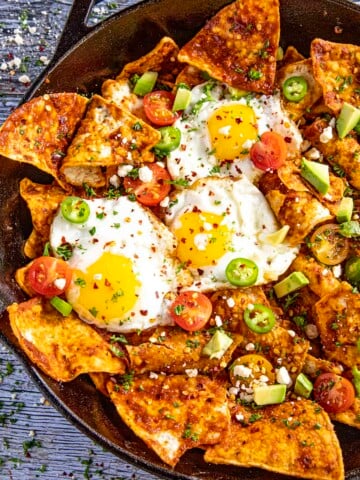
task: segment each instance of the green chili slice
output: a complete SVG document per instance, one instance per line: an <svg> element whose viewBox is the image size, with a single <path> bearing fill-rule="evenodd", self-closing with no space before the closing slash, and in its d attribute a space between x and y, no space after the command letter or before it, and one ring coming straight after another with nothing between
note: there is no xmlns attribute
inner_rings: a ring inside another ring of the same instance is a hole
<svg viewBox="0 0 360 480"><path fill-rule="evenodd" d="M90 209L89 205L85 200L78 197L72 196L68 196L70 197L65 198L61 204L61 212L64 218L68 221L72 223L78 224L85 223L89 217L90 213Z"/></svg>
<svg viewBox="0 0 360 480"><path fill-rule="evenodd" d="M227 266L225 272L227 280L233 285L240 286L248 286L252 285L256 282L258 275L258 267L252 260L244 258L236 258L231 260Z"/></svg>
<svg viewBox="0 0 360 480"><path fill-rule="evenodd" d="M247 307L244 313L244 320L249 329L256 333L262 334L267 333L271 331L275 324L275 318L274 314L271 309L264 305L260 304L255 304L252 306Z"/></svg>
<svg viewBox="0 0 360 480"><path fill-rule="evenodd" d="M308 85L306 79L302 76L294 76L287 78L283 84L282 90L284 95L286 99L292 102L299 102L304 98L307 93L308 89Z"/></svg>
<svg viewBox="0 0 360 480"><path fill-rule="evenodd" d="M179 129L175 127L171 126L166 126L159 129L161 136L161 140L155 145L155 150L163 154L167 154L179 147L181 139L181 133Z"/></svg>

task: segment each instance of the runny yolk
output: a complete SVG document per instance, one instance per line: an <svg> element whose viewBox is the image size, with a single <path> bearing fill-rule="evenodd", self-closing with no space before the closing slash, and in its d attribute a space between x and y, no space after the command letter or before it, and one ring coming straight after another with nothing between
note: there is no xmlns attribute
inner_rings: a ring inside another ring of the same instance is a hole
<svg viewBox="0 0 360 480"><path fill-rule="evenodd" d="M109 252L104 252L102 256L89 266L86 272L74 270L73 283L68 292L68 297L75 309L82 316L88 317L87 312L106 323L112 319L117 318L125 320L137 301L137 293L140 286L141 285L133 271L133 264L130 259L121 255L116 255Z"/></svg>
<svg viewBox="0 0 360 480"><path fill-rule="evenodd" d="M220 258L229 250L231 244L232 234L227 225L222 225L223 216L207 212L186 212L177 220L175 228L173 232L178 239L177 255L180 261L184 262L191 268L201 268L207 266L215 265Z"/></svg>
<svg viewBox="0 0 360 480"><path fill-rule="evenodd" d="M217 160L221 162L226 161L231 161L245 153L244 143L248 140L254 141L257 137L256 118L255 114L252 108L248 106L239 104L223 105L215 110L208 120L208 128L210 135L212 147Z"/></svg>

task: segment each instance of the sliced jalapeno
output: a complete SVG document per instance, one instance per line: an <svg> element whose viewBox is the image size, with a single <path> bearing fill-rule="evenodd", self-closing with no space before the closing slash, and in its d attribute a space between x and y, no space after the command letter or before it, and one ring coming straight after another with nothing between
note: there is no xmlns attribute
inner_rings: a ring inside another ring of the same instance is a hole
<svg viewBox="0 0 360 480"><path fill-rule="evenodd" d="M271 309L264 305L260 304L254 304L254 305L247 307L244 313L244 320L249 329L256 333L262 334L267 333L271 331L275 324L275 318L274 314Z"/></svg>
<svg viewBox="0 0 360 480"><path fill-rule="evenodd" d="M306 79L302 76L294 76L286 79L282 86L283 93L286 99L292 102L299 102L304 98L307 93L308 89L308 85Z"/></svg>
<svg viewBox="0 0 360 480"><path fill-rule="evenodd" d="M161 140L156 144L155 149L156 150L163 154L167 154L179 147L181 138L181 133L179 129L175 127L171 126L166 126L159 129L161 136Z"/></svg>
<svg viewBox="0 0 360 480"><path fill-rule="evenodd" d="M62 201L61 206L61 212L64 218L69 222L78 224L85 223L89 217L90 213L90 208L87 202L83 198L73 196L69 196Z"/></svg>
<svg viewBox="0 0 360 480"><path fill-rule="evenodd" d="M235 258L229 262L226 268L225 273L227 279L232 285L241 286L248 286L252 285L256 282L258 275L258 267L252 260L243 258Z"/></svg>

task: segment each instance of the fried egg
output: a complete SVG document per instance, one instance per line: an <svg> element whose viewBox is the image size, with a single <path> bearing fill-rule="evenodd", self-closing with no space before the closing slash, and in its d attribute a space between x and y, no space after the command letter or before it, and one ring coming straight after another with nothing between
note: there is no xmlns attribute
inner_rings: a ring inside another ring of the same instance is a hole
<svg viewBox="0 0 360 480"><path fill-rule="evenodd" d="M169 229L148 210L136 202L132 202L126 196L115 199L97 199L87 200L91 212L87 221L82 224L69 223L58 211L51 227L50 242L52 250L59 256L66 250L72 252L68 262L73 271L73 280L66 293L67 299L82 320L118 333L148 328L160 324L171 323L165 312L167 294L175 291L179 287L178 262L175 257L176 239Z"/></svg>
<svg viewBox="0 0 360 480"><path fill-rule="evenodd" d="M190 188L176 191L173 195L166 211L165 222L178 240L177 255L181 262L189 268L195 279L192 287L200 291L206 291L231 287L226 277L225 270L231 260L237 258L246 258L256 263L259 271L256 286L277 280L280 275L285 272L294 259L298 251L298 247L291 247L285 243L274 245L266 239L269 234L277 231L280 227L264 196L244 175L237 179L229 178L209 177L197 180Z"/></svg>
<svg viewBox="0 0 360 480"><path fill-rule="evenodd" d="M289 155L299 150L302 143L302 137L298 128L282 108L279 94L271 96L267 95L257 96L251 93L235 100L226 85L211 81L192 88L191 102L182 116L174 124L181 132L181 146L170 153L167 159L167 167L173 180L185 180L190 184L200 178L211 176L230 176L238 177L242 174L246 174L251 181L255 181L263 172L255 167L250 159L249 152L251 147L265 131L274 131L283 136L287 144Z"/></svg>

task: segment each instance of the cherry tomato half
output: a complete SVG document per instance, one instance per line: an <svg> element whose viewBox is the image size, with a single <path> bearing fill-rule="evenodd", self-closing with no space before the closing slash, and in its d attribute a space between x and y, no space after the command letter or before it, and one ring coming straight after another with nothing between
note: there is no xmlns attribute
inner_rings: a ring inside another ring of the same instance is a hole
<svg viewBox="0 0 360 480"><path fill-rule="evenodd" d="M171 188L170 182L171 178L166 169L155 163L146 165L152 171L152 178L149 182L144 182L139 179L128 176L124 177L124 188L128 194L134 194L137 200L144 205L150 206L154 206L160 203L168 194Z"/></svg>
<svg viewBox="0 0 360 480"><path fill-rule="evenodd" d="M322 263L326 265L335 265L339 264L346 259L349 253L349 240L339 233L339 225L335 224L324 224L317 228L310 237L310 248L314 256Z"/></svg>
<svg viewBox="0 0 360 480"><path fill-rule="evenodd" d="M185 330L190 331L195 331L203 328L211 316L212 310L212 305L207 296L199 292L193 291L185 291L180 293L170 307L170 314L175 323Z"/></svg>
<svg viewBox="0 0 360 480"><path fill-rule="evenodd" d="M32 290L38 294L50 297L56 296L62 294L70 284L72 274L71 270L65 261L53 257L43 256L32 261L27 272L27 280Z"/></svg>
<svg viewBox="0 0 360 480"><path fill-rule="evenodd" d="M174 95L170 92L162 90L157 90L149 93L144 96L143 101L144 110L147 117L154 125L161 126L165 126L172 125L175 121L180 115L180 113L172 111L172 107L174 102Z"/></svg>
<svg viewBox="0 0 360 480"><path fill-rule="evenodd" d="M259 141L252 145L250 152L250 157L255 166L260 169L265 171L269 170L278 169L285 161L287 154L287 146L283 137L275 132L270 131L262 134Z"/></svg>
<svg viewBox="0 0 360 480"><path fill-rule="evenodd" d="M330 413L338 413L343 412L350 408L355 399L355 391L351 382L347 379L339 375L332 373L323 373L318 376L315 382L313 391L315 400L324 408L324 410Z"/></svg>

